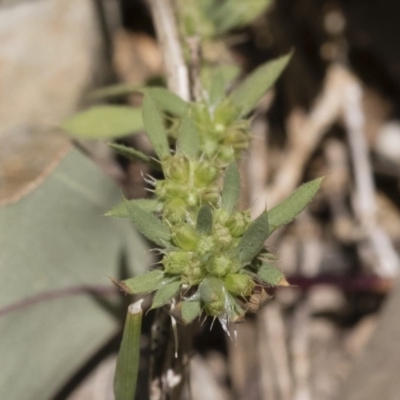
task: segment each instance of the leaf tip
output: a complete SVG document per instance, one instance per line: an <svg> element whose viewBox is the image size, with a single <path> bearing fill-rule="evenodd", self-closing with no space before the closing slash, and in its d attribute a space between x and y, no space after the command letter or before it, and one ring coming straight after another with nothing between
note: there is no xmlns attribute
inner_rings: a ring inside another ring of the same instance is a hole
<svg viewBox="0 0 400 400"><path fill-rule="evenodd" d="M119 281L111 277L109 277L109 278L113 284L119 288L120 290L126 294L132 294L131 290L129 288L123 281Z"/></svg>

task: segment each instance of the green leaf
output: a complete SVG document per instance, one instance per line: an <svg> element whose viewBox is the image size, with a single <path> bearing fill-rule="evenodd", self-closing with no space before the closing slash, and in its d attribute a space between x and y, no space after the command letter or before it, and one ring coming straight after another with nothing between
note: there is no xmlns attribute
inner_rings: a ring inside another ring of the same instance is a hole
<svg viewBox="0 0 400 400"><path fill-rule="evenodd" d="M120 349L118 355L114 380L114 390L115 400L132 400L135 398L137 379L139 370L140 354L140 344L142 317L143 313L141 306L142 299L138 302L130 305L128 308Z"/></svg>
<svg viewBox="0 0 400 400"><path fill-rule="evenodd" d="M123 145L112 143L108 143L108 146L118 153L119 154L124 156L133 161L145 162L147 163L151 161L150 158L141 152L131 147L130 147Z"/></svg>
<svg viewBox="0 0 400 400"><path fill-rule="evenodd" d="M181 304L181 308L182 318L183 322L187 324L190 323L201 314L201 305L200 301L183 301Z"/></svg>
<svg viewBox="0 0 400 400"><path fill-rule="evenodd" d="M288 284L283 273L277 268L273 266L267 264L263 264L257 273L258 277L264 282L272 286L288 286Z"/></svg>
<svg viewBox="0 0 400 400"><path fill-rule="evenodd" d="M173 297L178 293L181 285L181 281L173 281L175 282L170 282L162 284L157 291L154 296L154 297L151 308L154 309L162 306L168 302Z"/></svg>
<svg viewBox="0 0 400 400"><path fill-rule="evenodd" d="M233 65L219 65L221 66L210 67L206 67L202 69L202 83L204 87L208 94L208 102L211 107L215 107L222 101L225 96L226 91L231 83L238 75L240 71L238 67Z"/></svg>
<svg viewBox="0 0 400 400"><path fill-rule="evenodd" d="M129 294L139 294L148 293L157 290L161 284L164 277L162 270L157 269L145 273L123 281L119 282L115 282L123 291Z"/></svg>
<svg viewBox="0 0 400 400"><path fill-rule="evenodd" d="M241 262L244 264L251 262L263 247L264 243L267 238L269 233L269 229L268 216L266 212L264 212L252 223L248 229L244 234L241 240L238 245L238 251Z"/></svg>
<svg viewBox="0 0 400 400"><path fill-rule="evenodd" d="M104 215L106 216L120 218L129 218L128 208L129 208L131 203L132 203L139 207L143 210L149 212L157 212L161 211L162 205L158 200L154 199L134 199L132 200L125 200L120 203ZM128 207L126 206L128 202Z"/></svg>
<svg viewBox="0 0 400 400"><path fill-rule="evenodd" d="M136 92L140 91L141 87L136 85L128 84L115 84L117 85L112 85L92 91L89 95L89 99L95 100L113 97L117 97L129 95Z"/></svg>
<svg viewBox="0 0 400 400"><path fill-rule="evenodd" d="M199 286L199 290L201 299L204 303L211 303L215 302L219 298L224 296L224 286L222 280L214 276L210 275L203 279L203 280Z"/></svg>
<svg viewBox="0 0 400 400"><path fill-rule="evenodd" d="M235 209L237 205L239 199L240 193L240 175L239 170L236 163L231 163L228 167L226 171L224 181L221 198L221 207L227 211L228 213L232 213Z"/></svg>
<svg viewBox="0 0 400 400"><path fill-rule="evenodd" d="M221 34L235 28L239 28L249 24L250 23L259 16L263 14L268 7L272 4L272 0L246 0L245 2L242 0L227 0L222 2L220 8L219 6L214 14L209 16L214 22L218 34Z"/></svg>
<svg viewBox="0 0 400 400"><path fill-rule="evenodd" d="M77 114L65 121L61 126L64 130L72 136L82 139L107 139L120 137L128 135L143 129L143 123L140 109L123 106L116 106L108 105L106 106L96 106L92 107L87 110Z"/></svg>
<svg viewBox="0 0 400 400"><path fill-rule="evenodd" d="M129 95L135 93L139 93L148 94L157 104L161 110L165 111L177 116L184 116L187 112L189 107L187 103L175 94L162 87L141 87L129 84L116 84L118 85L113 85L93 91L90 96L91 99L100 99L110 97L116 97Z"/></svg>
<svg viewBox="0 0 400 400"><path fill-rule="evenodd" d="M209 205L203 205L200 209L197 217L196 230L200 233L207 235L210 235L212 231L213 220L213 216L212 209Z"/></svg>
<svg viewBox="0 0 400 400"><path fill-rule="evenodd" d="M292 221L311 201L320 188L323 178L318 178L302 185L297 189L288 197L270 210L268 212L268 218L270 226L270 234L278 228Z"/></svg>
<svg viewBox="0 0 400 400"><path fill-rule="evenodd" d="M248 114L253 109L264 94L270 89L287 65L291 57L292 53L289 54L268 62L260 66L253 72L231 93L230 97L232 101L241 111L241 116Z"/></svg>
<svg viewBox="0 0 400 400"><path fill-rule="evenodd" d="M155 102L147 93L143 100L143 119L144 123L149 139L153 146L155 152L158 156L161 159L170 155L169 145L163 119L163 115Z"/></svg>
<svg viewBox="0 0 400 400"><path fill-rule="evenodd" d="M174 115L182 117L188 113L189 107L188 103L187 103L178 96L166 89L161 87L142 88L142 92L149 95L157 104L161 110L168 112Z"/></svg>
<svg viewBox="0 0 400 400"><path fill-rule="evenodd" d="M166 247L169 242L171 237L169 227L165 225L155 216L151 213L145 211L135 202L129 201L131 202L126 201L125 203L129 218L131 220L138 231L151 241L160 246Z"/></svg>
<svg viewBox="0 0 400 400"><path fill-rule="evenodd" d="M179 128L177 148L178 152L183 154L190 158L195 159L198 155L200 148L199 136L194 121L190 117L186 115L182 120L181 124Z"/></svg>
<svg viewBox="0 0 400 400"><path fill-rule="evenodd" d="M119 329L120 323L116 316L119 312L120 294L114 290L105 276L118 276L121 272L123 263L127 274L140 273L147 268L149 261L146 247L140 237L127 221L106 219L101 216L121 197L119 188L101 172L97 166L77 150L72 150L36 189L16 203L0 208L0 226L7 229L0 229L0 336L0 358L5 366L0 375L0 398L24 400L41 399L52 399L71 377L111 339ZM21 377L21 384L16 384L15 376Z"/></svg>

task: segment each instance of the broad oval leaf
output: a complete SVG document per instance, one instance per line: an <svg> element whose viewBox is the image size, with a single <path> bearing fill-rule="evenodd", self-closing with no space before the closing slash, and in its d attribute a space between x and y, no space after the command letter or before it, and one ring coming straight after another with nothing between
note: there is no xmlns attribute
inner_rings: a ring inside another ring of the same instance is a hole
<svg viewBox="0 0 400 400"><path fill-rule="evenodd" d="M250 226L243 236L237 247L238 252L240 260L243 264L250 263L263 247L264 243L267 238L269 234L269 224L267 212L263 212Z"/></svg>
<svg viewBox="0 0 400 400"><path fill-rule="evenodd" d="M70 377L93 357L115 334L119 327L120 296L104 276L117 276L123 268L131 275L145 271L149 261L146 246L127 221L104 219L102 214L120 198L120 190L99 169L94 163L77 150L72 150L36 189L16 203L0 208L0 226L8 229L0 229L0 271L2 279L0 283L0 359L7 364L0 375L0 399L53 399ZM23 377L23 384L15 384L15 376Z"/></svg>
<svg viewBox="0 0 400 400"><path fill-rule="evenodd" d="M187 324L190 323L201 314L201 305L200 301L183 301L181 304L181 313L183 322Z"/></svg>
<svg viewBox="0 0 400 400"><path fill-rule="evenodd" d="M193 120L187 114L182 120L179 130L178 135L177 150L188 157L194 159L197 157L200 149L200 143L197 129Z"/></svg>
<svg viewBox="0 0 400 400"><path fill-rule="evenodd" d="M164 247L168 246L171 236L170 231L168 226L163 224L158 218L151 213L145 211L138 205L134 202L130 202L126 201L125 204L128 214L129 218L133 223L137 230L141 233L147 238L154 243Z"/></svg>
<svg viewBox="0 0 400 400"><path fill-rule="evenodd" d="M320 188L323 178L321 177L302 185L284 200L270 210L268 212L268 217L270 228L270 234L278 228L292 221L311 201Z"/></svg>
<svg viewBox="0 0 400 400"><path fill-rule="evenodd" d="M162 205L158 200L154 199L134 199L130 200L125 200L120 203L105 214L105 216L121 218L129 218L128 208L126 203L132 203L136 205L145 211L150 212L156 212L161 211Z"/></svg>
<svg viewBox="0 0 400 400"><path fill-rule="evenodd" d="M74 137L82 139L107 139L120 137L128 135L143 129L143 122L140 109L123 106L104 105L102 106L95 106L75 115L67 120L61 125L62 129Z"/></svg>
<svg viewBox="0 0 400 400"><path fill-rule="evenodd" d="M231 163L228 167L226 171L224 181L221 198L221 207L227 211L228 213L232 213L235 209L237 205L239 199L240 193L240 175L239 170L236 163Z"/></svg>
<svg viewBox="0 0 400 400"><path fill-rule="evenodd" d="M114 380L114 390L115 400L131 400L135 398L137 380L139 369L141 328L143 311L141 307L142 299L131 305L128 308L122 339L118 355Z"/></svg>
<svg viewBox="0 0 400 400"><path fill-rule="evenodd" d="M162 284L157 291L154 296L151 308L153 309L156 308L163 306L165 304L170 300L178 293L181 285L181 281L173 281L175 282L170 282Z"/></svg>
<svg viewBox="0 0 400 400"><path fill-rule="evenodd" d="M129 294L138 294L149 293L158 289L161 284L164 277L163 271L156 269L158 270L153 270L126 280L119 282L115 282L116 285L125 292Z"/></svg>
<svg viewBox="0 0 400 400"><path fill-rule="evenodd" d="M253 109L264 94L270 89L287 65L292 55L290 52L289 54L268 62L260 66L253 72L231 93L230 97L232 101L241 111L241 116L248 114Z"/></svg>
<svg viewBox="0 0 400 400"><path fill-rule="evenodd" d="M203 205L200 209L197 218L196 229L198 232L206 235L210 235L212 231L213 221L213 217L212 208L208 205Z"/></svg>
<svg viewBox="0 0 400 400"><path fill-rule="evenodd" d="M108 143L108 146L118 153L118 154L122 155L131 160L136 161L149 163L151 161L149 157L143 153L131 147L114 143Z"/></svg>
<svg viewBox="0 0 400 400"><path fill-rule="evenodd" d="M142 111L143 119L147 135L149 139L153 146L155 152L160 159L167 157L170 153L166 130L164 125L163 116L159 108L153 99L146 93L143 100L143 106Z"/></svg>

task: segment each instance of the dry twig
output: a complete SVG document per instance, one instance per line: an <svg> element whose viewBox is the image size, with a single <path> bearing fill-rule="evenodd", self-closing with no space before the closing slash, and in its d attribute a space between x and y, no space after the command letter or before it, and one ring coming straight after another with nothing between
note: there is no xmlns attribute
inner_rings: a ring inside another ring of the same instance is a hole
<svg viewBox="0 0 400 400"><path fill-rule="evenodd" d="M166 70L168 88L187 102L190 98L190 90L188 70L184 60L183 53L177 30L177 26L172 6L169 0L148 0L148 2L152 15L159 43L160 43Z"/></svg>

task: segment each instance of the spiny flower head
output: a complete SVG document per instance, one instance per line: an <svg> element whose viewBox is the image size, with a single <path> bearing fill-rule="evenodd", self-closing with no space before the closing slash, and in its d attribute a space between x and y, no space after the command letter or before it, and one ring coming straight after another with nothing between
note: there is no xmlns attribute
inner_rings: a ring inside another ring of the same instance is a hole
<svg viewBox="0 0 400 400"><path fill-rule="evenodd" d="M254 300L269 287L289 285L282 273L274 264L274 258L264 246L264 242L273 230L293 219L295 215L286 210L298 199L296 214L302 210L318 189L321 180L314 181L299 188L297 192L269 212L264 212L255 220L251 219L249 210L243 211L236 210L239 195L240 183L239 172L236 164L231 164L226 171L223 186L215 205L205 204L198 208L197 213L187 212L179 221L167 219L166 213L159 219L130 202L126 204L130 218L143 234L161 246L162 257L159 268L142 275L123 281L118 284L126 293L133 294L155 292L152 308L160 307L174 299L176 304L175 316L185 323L191 322L202 313L219 319L224 327L228 323L242 320L246 312L254 310Z"/></svg>

